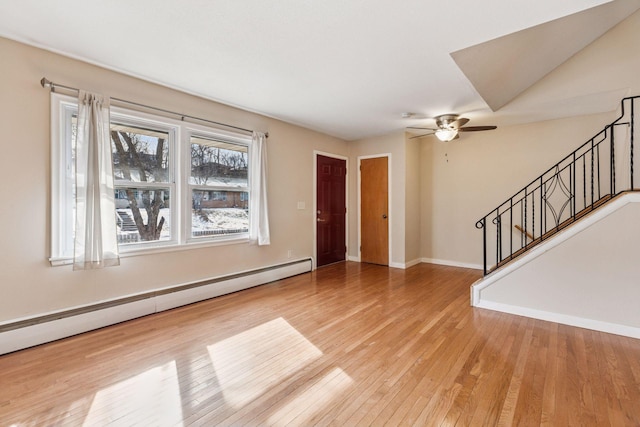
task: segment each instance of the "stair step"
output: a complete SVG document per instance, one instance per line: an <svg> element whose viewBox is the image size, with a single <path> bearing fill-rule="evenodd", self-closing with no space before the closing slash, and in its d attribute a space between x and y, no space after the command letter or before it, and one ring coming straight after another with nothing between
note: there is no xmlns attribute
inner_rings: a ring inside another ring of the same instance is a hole
<svg viewBox="0 0 640 427"><path fill-rule="evenodd" d="M122 222L121 226L121 230L124 231L138 231L138 229L135 223L131 217L127 212L120 210L116 211Z"/></svg>

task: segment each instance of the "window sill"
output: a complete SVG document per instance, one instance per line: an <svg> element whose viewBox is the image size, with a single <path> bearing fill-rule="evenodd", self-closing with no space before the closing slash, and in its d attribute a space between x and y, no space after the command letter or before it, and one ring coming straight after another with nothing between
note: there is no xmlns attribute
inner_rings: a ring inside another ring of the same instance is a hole
<svg viewBox="0 0 640 427"><path fill-rule="evenodd" d="M192 241L184 244L171 244L147 248L138 248L122 249L119 254L120 258L124 258L162 253L175 252L211 247L239 244L249 244L249 238L247 234L242 234L241 236L200 242L196 241ZM49 260L51 267L73 264L73 257L50 257Z"/></svg>

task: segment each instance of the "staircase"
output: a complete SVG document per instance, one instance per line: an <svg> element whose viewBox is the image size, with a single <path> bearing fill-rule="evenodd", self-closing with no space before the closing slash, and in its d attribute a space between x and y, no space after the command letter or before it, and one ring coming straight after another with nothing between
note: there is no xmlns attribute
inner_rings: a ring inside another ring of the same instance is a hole
<svg viewBox="0 0 640 427"><path fill-rule="evenodd" d="M134 221L131 217L126 211L117 209L116 211L120 221L118 221L121 227L121 231L139 231Z"/></svg>
<svg viewBox="0 0 640 427"><path fill-rule="evenodd" d="M638 189L634 172L634 163L640 159L634 149L636 102L640 97L628 97L621 100L620 117L578 148L478 221L475 227L483 231L483 267L485 276L499 269L607 203L622 193Z"/></svg>

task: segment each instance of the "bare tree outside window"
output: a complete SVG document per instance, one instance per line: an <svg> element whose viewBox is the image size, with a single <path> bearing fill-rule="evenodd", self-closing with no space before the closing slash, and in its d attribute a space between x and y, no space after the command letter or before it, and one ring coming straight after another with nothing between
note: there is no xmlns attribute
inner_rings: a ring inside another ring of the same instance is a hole
<svg viewBox="0 0 640 427"><path fill-rule="evenodd" d="M217 182L224 184L230 183L233 178L247 180L248 160L247 151L239 151L197 143L198 144L191 144L191 183L197 185L211 185Z"/></svg>
<svg viewBox="0 0 640 427"><path fill-rule="evenodd" d="M135 128L117 129L112 128L111 135L113 151L114 173L117 187L119 181L134 186L136 182L145 183L153 182L160 183L165 183L169 182L168 169L168 149L167 136L157 132L137 133ZM159 189L150 189L146 187L138 188L128 186L120 189L125 191L129 208L141 240L146 241L159 240L165 221L165 217L160 215L160 211L168 201L168 190Z"/></svg>

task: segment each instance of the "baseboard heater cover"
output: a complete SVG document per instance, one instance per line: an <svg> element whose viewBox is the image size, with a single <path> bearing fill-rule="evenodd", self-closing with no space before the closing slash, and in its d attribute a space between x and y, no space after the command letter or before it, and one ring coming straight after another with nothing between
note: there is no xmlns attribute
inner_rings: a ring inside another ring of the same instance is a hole
<svg viewBox="0 0 640 427"><path fill-rule="evenodd" d="M0 354L4 354L64 338L136 318L235 292L312 271L313 267L313 260L308 258L282 264L168 288L122 298L21 320L0 324Z"/></svg>

